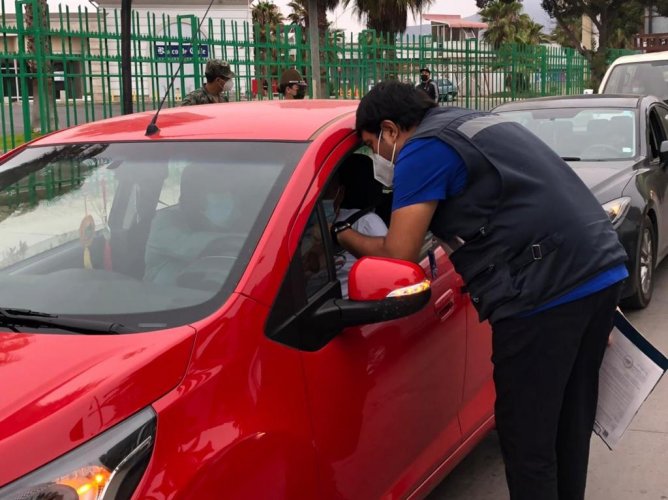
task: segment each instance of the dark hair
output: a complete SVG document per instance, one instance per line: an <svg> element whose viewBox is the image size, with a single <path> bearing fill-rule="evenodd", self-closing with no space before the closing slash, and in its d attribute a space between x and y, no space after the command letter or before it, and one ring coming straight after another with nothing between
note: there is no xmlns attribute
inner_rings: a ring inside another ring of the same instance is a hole
<svg viewBox="0 0 668 500"><path fill-rule="evenodd" d="M369 156L362 154L351 154L343 163L337 172L339 176L340 184L345 187L345 192L344 197L341 203L341 208L348 209L364 209L374 207L379 203L382 193L382 186L379 182L375 180L373 170L373 162Z"/></svg>
<svg viewBox="0 0 668 500"><path fill-rule="evenodd" d="M429 109L438 106L425 92L416 88L411 84L407 84L394 80L377 83L362 99L356 112L356 128L359 133L365 131L376 134L380 132L380 125L383 120L390 120L397 124L401 130L407 130L420 123Z"/></svg>

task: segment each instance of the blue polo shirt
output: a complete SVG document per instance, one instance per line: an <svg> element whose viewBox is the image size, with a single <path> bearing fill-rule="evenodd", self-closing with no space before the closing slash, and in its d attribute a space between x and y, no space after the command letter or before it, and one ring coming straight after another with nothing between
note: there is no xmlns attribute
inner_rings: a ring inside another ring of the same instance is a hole
<svg viewBox="0 0 668 500"><path fill-rule="evenodd" d="M420 203L444 200L462 192L468 181L468 171L461 156L450 146L437 138L425 138L410 141L403 147L396 160L394 175L393 211L408 206ZM523 315L528 316L584 297L602 290L628 277L628 271L623 263L608 270L601 272L573 290Z"/></svg>

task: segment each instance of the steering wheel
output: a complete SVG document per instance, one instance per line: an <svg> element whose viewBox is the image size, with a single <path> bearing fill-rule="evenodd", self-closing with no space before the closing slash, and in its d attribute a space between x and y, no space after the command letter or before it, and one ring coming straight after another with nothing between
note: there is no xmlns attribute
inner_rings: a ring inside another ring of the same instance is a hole
<svg viewBox="0 0 668 500"><path fill-rule="evenodd" d="M246 234L232 234L228 233L209 242L200 253L198 258L181 271L176 279L177 286L214 292L218 291L229 274L247 238Z"/></svg>
<svg viewBox="0 0 668 500"><path fill-rule="evenodd" d="M217 292L227 278L236 260L236 257L214 256L207 256L198 259L189 265L177 276L176 281L177 286L186 288L195 289L213 292Z"/></svg>
<svg viewBox="0 0 668 500"><path fill-rule="evenodd" d="M236 258L239 254L248 236L244 234L227 234L209 242L199 254L199 258L214 256L223 256Z"/></svg>
<svg viewBox="0 0 668 500"><path fill-rule="evenodd" d="M587 147L582 151L581 156L584 160L585 159L593 157L611 157L616 158L620 156L620 151L616 147L606 144L592 144Z"/></svg>

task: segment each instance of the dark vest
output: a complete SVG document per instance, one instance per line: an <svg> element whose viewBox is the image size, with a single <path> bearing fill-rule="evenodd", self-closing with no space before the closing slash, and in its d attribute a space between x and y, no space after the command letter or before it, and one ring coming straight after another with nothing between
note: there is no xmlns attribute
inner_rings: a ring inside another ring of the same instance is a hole
<svg viewBox="0 0 668 500"><path fill-rule="evenodd" d="M493 322L529 311L576 288L597 274L624 262L627 257L609 218L588 188L565 162L545 144L520 125L489 113L458 108L436 108L429 111L410 140L435 136L454 148L463 159L468 171L468 184L462 193L439 203L430 227L433 234L445 242L454 250L450 257L458 273L462 276L481 321L487 319Z"/></svg>

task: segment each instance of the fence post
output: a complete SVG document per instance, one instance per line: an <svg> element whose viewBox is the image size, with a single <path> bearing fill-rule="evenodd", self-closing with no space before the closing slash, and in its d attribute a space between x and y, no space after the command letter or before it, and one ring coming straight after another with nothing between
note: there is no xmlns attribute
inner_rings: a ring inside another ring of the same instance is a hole
<svg viewBox="0 0 668 500"><path fill-rule="evenodd" d="M15 3L16 9L18 53L21 102L23 118L23 127L24 139L26 142L32 139L32 132L30 112L29 92L27 78L28 71L26 58L25 35L27 31L25 27L23 13L23 7L28 2L21 0Z"/></svg>
<svg viewBox="0 0 668 500"><path fill-rule="evenodd" d="M544 46L540 46L541 71L541 96L546 96L547 94L548 63L547 61L548 57L548 48Z"/></svg>

